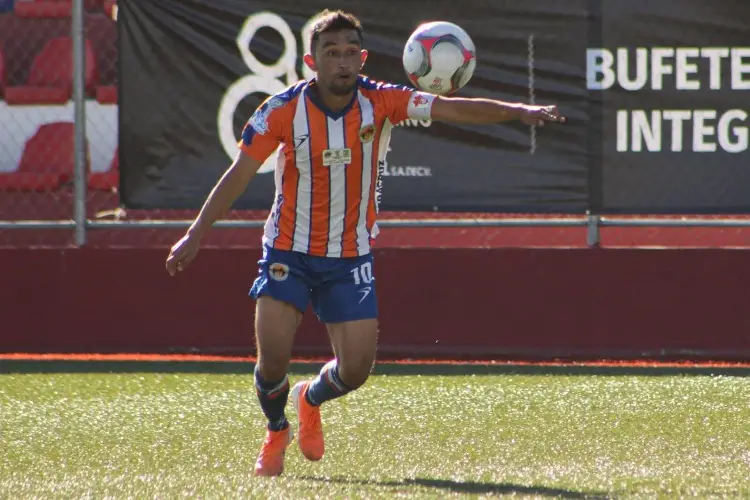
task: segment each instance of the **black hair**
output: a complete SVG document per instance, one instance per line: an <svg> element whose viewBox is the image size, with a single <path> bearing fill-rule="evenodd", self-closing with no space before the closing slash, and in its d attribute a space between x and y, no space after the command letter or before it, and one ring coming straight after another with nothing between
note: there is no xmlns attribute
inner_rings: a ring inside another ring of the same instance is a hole
<svg viewBox="0 0 750 500"><path fill-rule="evenodd" d="M317 43L321 34L331 32L336 32L344 30L353 30L357 32L361 44L363 41L363 29L360 20L354 15L341 10L333 11L326 9L320 13L317 21L313 26L311 34L311 54L315 53Z"/></svg>

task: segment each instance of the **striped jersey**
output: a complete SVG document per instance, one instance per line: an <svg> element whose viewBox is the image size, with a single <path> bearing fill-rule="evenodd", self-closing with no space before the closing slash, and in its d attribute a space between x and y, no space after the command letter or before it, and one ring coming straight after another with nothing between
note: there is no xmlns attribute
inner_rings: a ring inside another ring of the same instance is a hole
<svg viewBox="0 0 750 500"><path fill-rule="evenodd" d="M393 126L406 119L429 119L434 96L411 88L372 80L360 75L352 101L340 112L331 112L310 89L315 81L302 81L265 100L244 127L239 147L248 155L263 164L276 151L274 202L264 229L263 243L279 250L290 250L316 256L333 257L353 257L368 254L378 231L376 219L380 194L380 168L384 163Z"/></svg>

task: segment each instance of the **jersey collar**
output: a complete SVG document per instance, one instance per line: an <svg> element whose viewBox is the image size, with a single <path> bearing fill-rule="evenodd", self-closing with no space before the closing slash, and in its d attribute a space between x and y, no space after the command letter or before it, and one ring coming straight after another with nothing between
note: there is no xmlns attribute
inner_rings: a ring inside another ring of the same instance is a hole
<svg viewBox="0 0 750 500"><path fill-rule="evenodd" d="M326 116L335 120L344 116L353 106L357 99L360 86L360 79L358 76L354 93L350 101L342 110L335 112L329 109L318 96L316 92L311 91L311 87L315 84L315 78L311 79L308 83L304 91L312 103L322 111Z"/></svg>

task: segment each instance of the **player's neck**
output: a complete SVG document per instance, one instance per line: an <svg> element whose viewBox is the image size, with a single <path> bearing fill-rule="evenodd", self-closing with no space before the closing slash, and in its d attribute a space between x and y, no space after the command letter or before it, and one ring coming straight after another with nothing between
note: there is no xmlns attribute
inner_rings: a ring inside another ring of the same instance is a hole
<svg viewBox="0 0 750 500"><path fill-rule="evenodd" d="M333 112L339 112L348 106L352 99L355 91L350 92L345 95L339 95L329 92L317 85L315 85L312 91L316 92L319 98L328 109Z"/></svg>

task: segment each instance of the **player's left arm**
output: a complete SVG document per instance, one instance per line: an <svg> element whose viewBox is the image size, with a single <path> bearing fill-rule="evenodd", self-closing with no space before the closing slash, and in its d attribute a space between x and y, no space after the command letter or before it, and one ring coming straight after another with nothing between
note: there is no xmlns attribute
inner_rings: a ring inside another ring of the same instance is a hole
<svg viewBox="0 0 750 500"><path fill-rule="evenodd" d="M441 96L435 96L431 104L430 115L431 119L435 121L471 124L490 124L517 120L530 125L543 125L547 122L564 123L567 119L561 115L556 105L537 106L482 98L465 98Z"/></svg>
<svg viewBox="0 0 750 500"><path fill-rule="evenodd" d="M440 96L405 87L392 85L382 89L380 93L388 109L388 115L395 124L407 118L469 124L489 124L519 120L530 125L542 125L546 122L564 123L567 119L561 115L556 105L536 106L519 103L513 103L483 98L467 98Z"/></svg>

